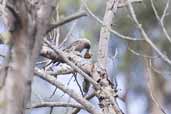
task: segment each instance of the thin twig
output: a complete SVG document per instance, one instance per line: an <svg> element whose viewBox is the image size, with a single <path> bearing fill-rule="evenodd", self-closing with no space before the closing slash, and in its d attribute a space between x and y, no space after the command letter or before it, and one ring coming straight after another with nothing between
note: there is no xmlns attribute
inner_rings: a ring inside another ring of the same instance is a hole
<svg viewBox="0 0 171 114"><path fill-rule="evenodd" d="M171 38L168 33L168 32L165 27L164 24L164 18L166 17L166 13L169 7L169 2L170 0L167 1L165 8L161 17L162 18L160 18L156 8L154 5L154 4L153 0L151 0L151 5L155 15L164 33L164 34L171 44Z"/></svg>
<svg viewBox="0 0 171 114"><path fill-rule="evenodd" d="M151 73L149 63L147 59L146 62L146 67L148 79L147 80L147 84L149 89L150 95L152 100L155 104L162 112L163 114L167 114L164 108L158 101L156 97L154 96L151 84L150 82L152 81L151 77Z"/></svg>
<svg viewBox="0 0 171 114"><path fill-rule="evenodd" d="M161 17L161 21L162 23L167 15L167 13L169 6L170 0L168 0L164 9L163 14Z"/></svg>
<svg viewBox="0 0 171 114"><path fill-rule="evenodd" d="M102 20L95 15L90 9L84 0L80 0L82 1L84 6L91 17L97 21L97 22L103 26L104 26L112 33L120 38L124 40L137 41L143 40L145 39L140 39L127 36L123 35L120 33L112 29L104 24Z"/></svg>
<svg viewBox="0 0 171 114"><path fill-rule="evenodd" d="M63 25L77 19L84 16L87 16L86 12L82 11L78 12L68 17L67 17L64 19L55 24L50 25L49 29L46 31L46 34L53 30L53 29Z"/></svg>
<svg viewBox="0 0 171 114"><path fill-rule="evenodd" d="M63 84L57 80L56 79L56 78L50 75L47 75L44 71L37 68L35 68L35 71L34 71L36 75L52 84L53 85L57 87L65 93L66 93L71 97L77 101L79 103L84 106L85 109L89 112L93 114L103 114L98 110L96 109L94 105L93 105L85 99L71 89L67 87Z"/></svg>
<svg viewBox="0 0 171 114"><path fill-rule="evenodd" d="M71 35L73 31L76 26L78 21L76 20L75 20L72 25L69 31L62 42L59 46L59 48L64 48L68 45L66 44L69 39L70 37L71 39ZM83 4L81 3L79 10L79 11L83 11L84 7L83 9Z"/></svg>
<svg viewBox="0 0 171 114"><path fill-rule="evenodd" d="M151 60L149 61L150 67L154 72L155 72L161 75L165 74L170 75L171 75L171 73L169 72L164 71L160 71L161 69L160 70L154 67L156 66L153 66ZM167 77L171 78L170 76Z"/></svg>
<svg viewBox="0 0 171 114"><path fill-rule="evenodd" d="M51 107L50 108L49 114L52 114L53 112L54 107L53 106Z"/></svg>
<svg viewBox="0 0 171 114"><path fill-rule="evenodd" d="M44 102L34 103L31 105L31 108L36 108L49 107L68 107L79 108L84 109L83 106L76 104L71 103L59 102L48 102L42 101ZM30 107L29 106L29 108L30 108Z"/></svg>
<svg viewBox="0 0 171 114"><path fill-rule="evenodd" d="M75 77L76 84L77 84L82 96L84 96L81 86L78 81L77 76L77 74L75 73L73 73L74 79Z"/></svg>
<svg viewBox="0 0 171 114"><path fill-rule="evenodd" d="M154 59L159 57L157 56L151 56L142 54L137 52L129 47L128 46L128 51L129 51L135 55L138 56L146 58Z"/></svg>
<svg viewBox="0 0 171 114"><path fill-rule="evenodd" d="M57 87L55 87L54 91L52 93L49 98L52 98L55 94L57 90Z"/></svg>
<svg viewBox="0 0 171 114"><path fill-rule="evenodd" d="M156 45L152 42L142 27L142 26L137 19L134 9L131 3L129 1L128 4L130 11L131 15L133 19L137 25L137 26L141 32L141 33L143 36L143 37L148 44L153 48L162 59L170 65L171 65L171 60L158 49Z"/></svg>

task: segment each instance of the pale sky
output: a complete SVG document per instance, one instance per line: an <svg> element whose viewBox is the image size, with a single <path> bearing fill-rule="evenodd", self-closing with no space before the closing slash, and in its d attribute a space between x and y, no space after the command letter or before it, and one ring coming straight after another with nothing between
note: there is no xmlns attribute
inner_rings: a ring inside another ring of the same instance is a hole
<svg viewBox="0 0 171 114"><path fill-rule="evenodd" d="M4 20L3 22L1 15L0 18L0 33L5 31L5 29Z"/></svg>

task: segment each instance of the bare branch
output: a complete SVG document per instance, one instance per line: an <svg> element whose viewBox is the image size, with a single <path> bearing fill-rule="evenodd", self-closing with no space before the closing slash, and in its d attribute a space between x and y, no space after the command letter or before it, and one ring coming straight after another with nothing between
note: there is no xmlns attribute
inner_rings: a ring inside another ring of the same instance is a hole
<svg viewBox="0 0 171 114"><path fill-rule="evenodd" d="M165 17L166 17L169 6L170 0L168 0L165 7L162 15L160 21L161 19L162 24L164 21Z"/></svg>
<svg viewBox="0 0 171 114"><path fill-rule="evenodd" d="M152 70L157 73L161 75L165 74L169 75L168 78L170 78L171 73L169 72L161 71L158 69L154 67L156 66L153 66L151 60L149 60L149 64L151 65L149 65Z"/></svg>
<svg viewBox="0 0 171 114"><path fill-rule="evenodd" d="M63 66L61 64L60 68L54 71L47 71L47 74L57 76L57 75L61 75L70 74L75 72L72 68L68 67L65 66L67 65Z"/></svg>
<svg viewBox="0 0 171 114"><path fill-rule="evenodd" d="M93 93L87 96L85 96L85 99L89 100L93 98L95 95L94 91ZM76 114L82 109L80 108L74 108L76 109L72 110L71 114Z"/></svg>
<svg viewBox="0 0 171 114"><path fill-rule="evenodd" d="M75 21L74 21L69 31L66 35L64 39L59 46L59 48L64 47L67 45L67 41L68 41L70 37L71 39L71 35L73 31L77 24L77 20ZM83 11L84 8L82 3L79 4L81 4L79 10L79 11Z"/></svg>
<svg viewBox="0 0 171 114"><path fill-rule="evenodd" d="M9 58L7 67L8 67L5 71L1 72L0 77L1 77L5 76L6 78L4 86L0 93L0 99L1 104L3 103L7 104L1 107L0 113L11 114L23 114L24 112L24 108L28 102L30 98L31 90L31 83L33 78L33 74L35 62L39 54L43 37L46 32L52 12L53 8L56 3L56 0L36 0L37 4L32 3L34 0L28 1L30 0L7 0L7 9L9 9L9 17L7 14L6 19L6 20L9 26L9 30L11 33L11 38ZM30 8L31 4L34 8ZM31 13L28 12L29 9Z"/></svg>
<svg viewBox="0 0 171 114"><path fill-rule="evenodd" d="M67 17L64 19L55 24L50 25L49 29L45 32L48 33L55 28L56 28L70 22L84 16L87 16L86 12L82 11L78 12L68 17Z"/></svg>
<svg viewBox="0 0 171 114"><path fill-rule="evenodd" d="M152 77L150 69L151 71L150 67L149 62L150 61L146 60L146 66L147 74L148 78L147 76L148 80L147 78L147 84L150 94L152 100L155 104L162 112L163 114L167 114L165 110L161 104L160 104L156 98L153 93L152 84L151 86Z"/></svg>
<svg viewBox="0 0 171 114"><path fill-rule="evenodd" d="M113 103L115 101L114 98L116 94L115 95L115 90L114 90L112 85L110 81L109 80L105 78L101 79L101 77L104 77L104 74L106 78L105 70L100 67L98 67L95 63L94 65L86 64L82 61L81 57L77 56L73 56L69 57L70 60L67 59L67 55L58 49L53 46L52 44L48 43L48 46L51 48L53 48L54 53L62 57L65 62L71 66L74 70L81 74L82 71L79 70L83 69L83 71L88 72L92 77L94 82L92 84L95 82L96 85L96 81L98 82L98 86L93 86L98 90L96 90L98 93L98 97L101 98L101 97L107 99L105 100L109 100L111 103L111 105L115 107L115 109L118 109L118 105L117 107L116 103ZM79 68L72 63L76 63L80 68ZM99 84L101 84L102 88L103 89L100 89ZM72 61L72 62L70 61L71 59ZM109 106L108 104L107 106ZM121 111L120 113L122 113ZM66 59L68 60L65 60Z"/></svg>
<svg viewBox="0 0 171 114"><path fill-rule="evenodd" d="M97 22L103 26L104 26L112 33L122 39L125 40L136 41L143 40L145 39L139 39L127 36L125 36L114 30L109 27L108 27L104 24L102 20L101 20L90 10L88 6L84 0L80 0L82 1L84 6L91 17L97 21Z"/></svg>
<svg viewBox="0 0 171 114"><path fill-rule="evenodd" d="M81 105L76 104L72 103L58 102L48 102L42 101L44 102L34 103L32 104L31 107L28 108L36 108L49 107L70 107L84 109Z"/></svg>
<svg viewBox="0 0 171 114"><path fill-rule="evenodd" d="M171 44L171 38L168 33L168 32L165 27L164 24L164 19L166 15L166 13L169 7L169 0L167 2L165 8L161 17L161 19L159 16L156 8L155 8L153 0L151 0L151 5L155 15L164 33L164 34Z"/></svg>
<svg viewBox="0 0 171 114"><path fill-rule="evenodd" d="M65 53L64 53L51 44L50 45L49 41L46 40L45 42L55 53L56 54L60 56L60 58L61 56L63 60L75 70L79 73L85 78L91 82L89 83L92 83L93 84L95 88L100 88L97 82L96 82L88 75L77 66L70 61L65 55Z"/></svg>
<svg viewBox="0 0 171 114"><path fill-rule="evenodd" d="M153 48L162 59L170 65L171 65L171 60L158 49L156 45L152 42L142 27L142 26L137 19L135 12L131 3L129 2L128 1L129 5L128 4L130 11L130 12L133 19L137 25L137 26L140 30L142 35L143 35L143 37L148 44Z"/></svg>
<svg viewBox="0 0 171 114"><path fill-rule="evenodd" d="M68 47L62 47L62 50L67 53L68 53L68 55L72 53L72 54L75 53L75 54L80 55L81 52L85 49L86 49L86 54L89 54L89 52L91 45L90 41L86 39L80 39L78 40L77 40L69 45ZM40 54L42 56L53 60L59 62L64 62L63 58L62 58L58 55L54 53L54 51L50 48L46 46L43 46L41 51ZM56 47L55 45L54 47ZM86 58L85 56L84 58Z"/></svg>
<svg viewBox="0 0 171 114"><path fill-rule="evenodd" d="M50 59L58 62L62 62L60 63L64 62L62 58L58 55L54 53L54 51L50 48L46 46L42 46L42 48L40 54L42 56Z"/></svg>
<svg viewBox="0 0 171 114"><path fill-rule="evenodd" d="M74 92L75 91L71 89L62 84L61 82L57 81L55 77L48 75L42 70L41 70L37 68L35 68L35 74L39 76L41 78L47 81L63 91L65 93L66 93L74 99L79 103L84 106L85 109L89 112L93 114L102 114L101 112L96 109L94 105L93 105L85 99L78 94Z"/></svg>
<svg viewBox="0 0 171 114"><path fill-rule="evenodd" d="M156 56L151 56L142 54L137 52L129 47L128 46L128 50L135 55L138 56L146 58L154 59L159 57Z"/></svg>
<svg viewBox="0 0 171 114"><path fill-rule="evenodd" d="M120 8L124 7L128 5L128 0L120 0L121 1L118 5L119 9ZM129 0L131 3L140 3L144 0ZM123 1L123 2L122 3L122 1Z"/></svg>

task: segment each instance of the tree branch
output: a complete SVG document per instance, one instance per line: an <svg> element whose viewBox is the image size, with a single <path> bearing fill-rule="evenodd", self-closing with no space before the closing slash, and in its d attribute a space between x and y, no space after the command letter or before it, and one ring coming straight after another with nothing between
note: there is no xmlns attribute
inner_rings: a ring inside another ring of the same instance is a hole
<svg viewBox="0 0 171 114"><path fill-rule="evenodd" d="M31 108L36 108L49 107L71 107L75 108L84 109L81 105L71 103L59 102L48 102L42 101L44 102L34 103L32 104L30 108L29 106L29 110Z"/></svg>
<svg viewBox="0 0 171 114"><path fill-rule="evenodd" d="M97 17L90 9L84 0L81 0L83 4L90 16L98 22L101 26L105 26L109 31L120 38L124 40L134 41L138 41L143 40L145 39L140 39L128 36L126 36L116 31L111 28L106 26L103 22L104 21L100 20L101 19Z"/></svg>
<svg viewBox="0 0 171 114"><path fill-rule="evenodd" d="M141 32L141 33L143 36L143 37L148 44L152 47L163 60L170 65L171 65L171 60L158 49L156 45L152 42L142 27L142 26L137 19L135 12L131 3L129 2L128 1L129 6L128 4L130 11L131 15L137 26Z"/></svg>
<svg viewBox="0 0 171 114"><path fill-rule="evenodd" d="M6 76L5 77L4 83L4 87L1 89L0 96L0 102L1 106L0 111L1 114L23 114L26 105L30 99L31 91L31 85L32 81L35 62L39 54L43 37L46 32L52 12L54 5L56 5L56 0L39 0L35 1L39 4L32 4L30 0L6 0L8 6L10 4L10 8L8 7L10 11L9 16L7 13L6 17L7 25L9 26L9 30L11 33L11 37L9 58L7 66L7 68L0 73L0 77ZM29 8L31 4L35 8ZM30 12L27 11L29 10Z"/></svg>
<svg viewBox="0 0 171 114"><path fill-rule="evenodd" d="M77 19L83 17L83 16L87 16L86 12L82 11L78 12L68 17L67 17L64 19L60 21L55 24L51 24L50 26L46 32L46 34L53 30L53 29L63 25Z"/></svg>
<svg viewBox="0 0 171 114"><path fill-rule="evenodd" d="M46 40L45 42L55 53L56 54L60 56L60 58L61 56L63 60L75 70L82 75L82 76L93 84L95 88L100 88L98 83L95 81L88 75L77 66L70 61L66 56L65 53L64 53L51 44L50 45L49 41Z"/></svg>
<svg viewBox="0 0 171 114"><path fill-rule="evenodd" d="M94 91L93 93L87 96L85 96L85 99L89 100L93 98L95 95ZM71 114L76 114L82 109L80 108L74 108L76 109L72 110Z"/></svg>
<svg viewBox="0 0 171 114"><path fill-rule="evenodd" d="M101 112L96 109L94 105L93 105L82 97L76 93L74 92L75 91L63 85L61 82L57 81L55 77L48 75L42 70L41 70L37 68L35 68L35 74L39 76L41 78L47 81L53 85L60 89L65 93L66 93L74 99L79 103L84 106L85 109L89 112L93 114L102 114Z"/></svg>
<svg viewBox="0 0 171 114"><path fill-rule="evenodd" d="M152 74L150 66L150 63L148 59L146 57L145 59L145 69L147 73L147 81L146 79L147 86L149 90L150 95L152 100L159 110L162 110L160 111L164 114L167 114L163 106L161 106L163 105L159 103L158 100L153 93L154 91L153 87L152 86L152 81L154 81L153 77L152 79Z"/></svg>
<svg viewBox="0 0 171 114"><path fill-rule="evenodd" d="M169 6L169 2L170 0L167 1L165 8L161 17L161 19L159 16L156 8L155 8L153 0L151 0L151 5L155 15L161 27L163 32L164 32L164 34L170 43L171 43L171 38L168 33L168 32L165 27L164 24L164 22L163 22L165 18L167 10L168 10Z"/></svg>

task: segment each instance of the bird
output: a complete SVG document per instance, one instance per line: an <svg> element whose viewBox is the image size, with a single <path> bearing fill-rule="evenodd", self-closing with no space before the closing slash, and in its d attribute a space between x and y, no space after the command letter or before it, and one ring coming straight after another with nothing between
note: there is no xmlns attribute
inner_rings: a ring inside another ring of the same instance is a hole
<svg viewBox="0 0 171 114"><path fill-rule="evenodd" d="M76 51L81 52L85 49L89 50L91 46L91 45L90 41L84 38L85 39L79 39L70 44L68 47L64 48L64 51Z"/></svg>
<svg viewBox="0 0 171 114"><path fill-rule="evenodd" d="M83 57L86 59L90 59L92 55L90 53L91 44L90 41L85 38L81 38L83 39L79 39L70 44L69 46L63 49L63 51L69 52L74 51L79 52L79 53L83 52L84 49L86 51L83 53Z"/></svg>
<svg viewBox="0 0 171 114"><path fill-rule="evenodd" d="M83 53L83 57L86 59L90 59L92 55L90 53L91 44L90 41L85 38L81 38L83 39L79 39L72 43L67 47L63 50L69 52L74 51L75 51L80 53L84 51L82 50L85 50L85 53ZM90 86L90 82L86 79L84 78L82 85L83 89L83 90L85 94L88 93Z"/></svg>

